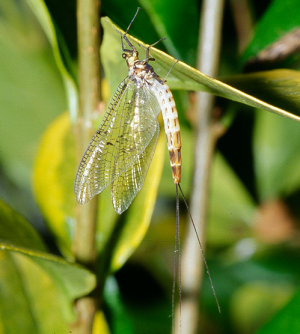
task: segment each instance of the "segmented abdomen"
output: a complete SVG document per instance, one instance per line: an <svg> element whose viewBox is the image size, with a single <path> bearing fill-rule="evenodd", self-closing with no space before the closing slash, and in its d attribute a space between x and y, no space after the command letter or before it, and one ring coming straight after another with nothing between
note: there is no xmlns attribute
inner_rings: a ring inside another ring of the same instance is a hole
<svg viewBox="0 0 300 334"><path fill-rule="evenodd" d="M178 118L178 114L174 99L172 94L168 86L164 83L162 84L156 81L153 86L155 94L157 98L160 105L163 117L165 130L167 138L167 142L169 153L173 179L175 184L179 183L181 179L181 144L180 127Z"/></svg>

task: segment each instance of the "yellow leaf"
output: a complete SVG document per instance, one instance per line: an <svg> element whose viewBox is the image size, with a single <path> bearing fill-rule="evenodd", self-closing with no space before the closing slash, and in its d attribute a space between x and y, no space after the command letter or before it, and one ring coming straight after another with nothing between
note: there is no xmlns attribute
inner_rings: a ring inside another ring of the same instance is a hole
<svg viewBox="0 0 300 334"><path fill-rule="evenodd" d="M64 113L55 120L48 128L43 136L39 150L35 163L33 181L35 195L39 205L52 231L56 236L60 248L65 255L71 256L71 238L74 225L74 218L75 198L73 194L73 185L75 173L75 145L74 138L70 130L70 121L68 113Z"/></svg>
<svg viewBox="0 0 300 334"><path fill-rule="evenodd" d="M108 334L112 333L110 331L107 323L103 312L102 311L98 311L95 315L94 319L93 328L92 334L100 334L98 333L104 334Z"/></svg>

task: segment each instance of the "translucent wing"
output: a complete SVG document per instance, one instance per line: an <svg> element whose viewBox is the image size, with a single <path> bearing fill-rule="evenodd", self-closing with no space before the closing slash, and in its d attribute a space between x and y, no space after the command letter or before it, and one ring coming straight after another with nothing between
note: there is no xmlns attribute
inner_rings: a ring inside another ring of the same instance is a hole
<svg viewBox="0 0 300 334"><path fill-rule="evenodd" d="M137 158L146 148L156 132L156 126L157 116L160 111L160 106L154 94L145 86L137 87L135 82L126 78L119 86L97 131L91 141L81 161L76 175L74 188L77 201L82 205L87 202L106 187L123 173L127 169L132 165Z"/></svg>
<svg viewBox="0 0 300 334"><path fill-rule="evenodd" d="M111 195L114 208L116 212L120 214L128 208L139 191L143 185L149 168L154 154L158 139L159 135L159 124L157 120L154 125L152 126L156 128L154 135L149 144L144 151L140 154L132 165L116 179L114 181L112 184Z"/></svg>

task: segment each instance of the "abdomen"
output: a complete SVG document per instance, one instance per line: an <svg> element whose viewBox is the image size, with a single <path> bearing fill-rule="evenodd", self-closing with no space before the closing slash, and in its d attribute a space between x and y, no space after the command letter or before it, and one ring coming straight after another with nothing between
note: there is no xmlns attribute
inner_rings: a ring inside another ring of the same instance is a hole
<svg viewBox="0 0 300 334"><path fill-rule="evenodd" d="M172 94L168 86L164 83L162 84L156 81L154 85L154 91L160 105L163 117L164 122L164 126L167 138L167 142L169 153L173 179L175 184L179 183L181 179L181 145L180 126L178 118L178 114L174 99Z"/></svg>

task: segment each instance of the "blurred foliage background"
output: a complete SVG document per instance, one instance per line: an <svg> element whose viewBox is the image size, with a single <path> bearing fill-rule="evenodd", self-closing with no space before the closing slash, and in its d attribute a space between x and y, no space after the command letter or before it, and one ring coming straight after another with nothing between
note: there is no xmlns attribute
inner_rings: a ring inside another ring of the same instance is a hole
<svg viewBox="0 0 300 334"><path fill-rule="evenodd" d="M202 333L295 333L300 331L300 296L298 289L300 274L299 222L300 180L300 147L299 124L288 119L218 97L215 110L221 117L231 116L225 132L218 142L212 173L209 219L207 234L207 259L223 314L218 313L207 276L202 289L200 327ZM74 221L74 199L72 186L76 169L70 125L65 113L69 104L61 72L53 55L53 48L33 9L34 1L18 0L0 0L0 198L29 221L40 233L51 252L71 258L70 245ZM104 313L113 333L164 333L171 331L171 295L175 225L175 191L166 151L165 162L156 203L150 227L144 239L130 258L115 275L110 277L105 288ZM299 50L300 0L259 1L255 0L226 1L223 26L220 78L238 74L286 68L298 71L300 66ZM138 6L143 7L129 33L149 45L163 36L167 39L158 47L191 66L196 64L198 32L201 2L176 0L160 2L145 0L127 2L115 0L101 2L101 15L110 17L122 30L126 28ZM60 50L70 77L77 83L76 2L47 0L46 4L56 31ZM192 184L194 144L193 121L193 93L173 91L179 111L183 138L183 171L182 186L187 198ZM117 221L116 214L104 212L108 230L111 221ZM300 105L299 93L290 84L290 96ZM114 90L103 82L103 95L107 100ZM181 205L182 238L186 219L185 207ZM111 207L109 191L103 196L104 206ZM105 233L97 235L100 250ZM127 216L132 217L138 209L136 205ZM35 169L35 200L32 184ZM57 184L63 184L63 192ZM46 188L50 181L52 189Z"/></svg>

